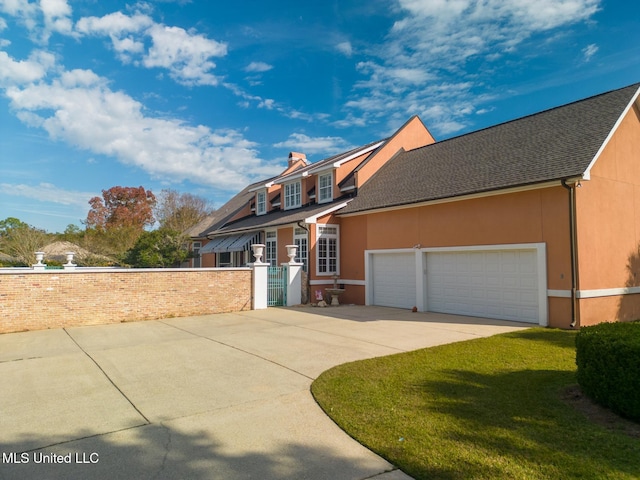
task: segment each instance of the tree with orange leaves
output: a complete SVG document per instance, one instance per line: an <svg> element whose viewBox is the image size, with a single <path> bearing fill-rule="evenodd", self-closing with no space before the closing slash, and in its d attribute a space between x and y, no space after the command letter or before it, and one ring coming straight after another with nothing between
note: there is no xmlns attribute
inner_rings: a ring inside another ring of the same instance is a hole
<svg viewBox="0 0 640 480"><path fill-rule="evenodd" d="M150 190L146 190L142 187L127 187L115 186L102 191L102 197L93 197L89 202L91 208L87 216L85 223L88 235L87 240L96 246L102 245L103 253L120 257L133 246L146 227L151 226L155 223L153 212L156 202L155 196Z"/></svg>
<svg viewBox="0 0 640 480"><path fill-rule="evenodd" d="M126 187L114 186L107 190L102 190L102 198L94 197L88 202L91 206L85 223L88 228L107 229L115 228L132 227L141 231L147 226L153 225L155 221L153 214L153 209L156 204L156 197L150 190L146 190L142 187Z"/></svg>

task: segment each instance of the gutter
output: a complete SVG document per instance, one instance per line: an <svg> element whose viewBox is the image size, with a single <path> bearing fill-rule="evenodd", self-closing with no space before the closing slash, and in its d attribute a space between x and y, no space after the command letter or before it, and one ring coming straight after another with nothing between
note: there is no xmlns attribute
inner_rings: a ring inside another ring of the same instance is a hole
<svg viewBox="0 0 640 480"><path fill-rule="evenodd" d="M562 179L561 183L564 188L568 190L569 198L569 219L570 241L571 271L571 320L570 327L574 329L577 325L577 257L576 240L577 236L576 231L575 191L576 186L580 186L579 181L569 185L567 183L567 179Z"/></svg>

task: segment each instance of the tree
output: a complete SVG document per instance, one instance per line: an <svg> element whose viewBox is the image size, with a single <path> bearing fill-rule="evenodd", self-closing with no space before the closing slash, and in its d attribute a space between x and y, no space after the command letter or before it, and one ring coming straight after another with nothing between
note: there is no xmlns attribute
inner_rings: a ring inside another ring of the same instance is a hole
<svg viewBox="0 0 640 480"><path fill-rule="evenodd" d="M27 266L35 263L35 252L41 250L49 242L49 235L44 231L31 226L14 217L8 217L7 219L0 221L0 250L14 258L21 264Z"/></svg>
<svg viewBox="0 0 640 480"><path fill-rule="evenodd" d="M137 240L133 248L128 251L124 261L131 266L142 268L169 267L173 266L178 267L183 262L190 257L191 252L189 252L184 243L182 234L183 233L163 228L153 231L148 231L141 234Z"/></svg>
<svg viewBox="0 0 640 480"><path fill-rule="evenodd" d="M156 202L155 194L141 187L125 187L115 186L102 191L102 197L93 197L89 202L91 207L85 222L87 229L86 241L98 249L100 254L111 255L120 257L133 246L140 235L144 232L144 228L155 223L153 212Z"/></svg>
<svg viewBox="0 0 640 480"><path fill-rule="evenodd" d="M115 186L102 191L102 198L94 197L88 201L91 206L86 222L87 227L107 229L114 228L132 227L142 231L144 227L153 225L155 221L153 214L153 209L156 204L156 199L153 193L143 187L125 187Z"/></svg>
<svg viewBox="0 0 640 480"><path fill-rule="evenodd" d="M177 191L169 189L163 189L158 197L158 201L155 210L155 215L160 227L179 232L184 232L191 227L195 225L203 219L213 211L208 201L201 197L187 193L178 193Z"/></svg>

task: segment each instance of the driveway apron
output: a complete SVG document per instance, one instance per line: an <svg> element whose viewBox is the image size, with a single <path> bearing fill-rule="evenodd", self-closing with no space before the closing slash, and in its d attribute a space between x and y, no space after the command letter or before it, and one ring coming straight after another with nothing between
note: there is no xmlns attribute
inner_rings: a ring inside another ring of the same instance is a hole
<svg viewBox="0 0 640 480"><path fill-rule="evenodd" d="M38 331L0 335L0 479L290 479L401 480L409 477L346 435L320 409L309 392L311 383L321 372L342 363L496 334L531 327L521 323L373 307L342 306L329 308L274 308L256 311Z"/></svg>

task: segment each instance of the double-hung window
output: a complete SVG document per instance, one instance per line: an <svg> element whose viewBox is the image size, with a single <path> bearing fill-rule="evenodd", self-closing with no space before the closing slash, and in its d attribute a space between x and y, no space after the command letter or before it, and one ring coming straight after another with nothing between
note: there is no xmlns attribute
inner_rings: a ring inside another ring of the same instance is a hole
<svg viewBox="0 0 640 480"><path fill-rule="evenodd" d="M328 275L339 274L338 258L339 252L339 225L317 225L317 260L316 271L317 275Z"/></svg>
<svg viewBox="0 0 640 480"><path fill-rule="evenodd" d="M301 206L301 181L290 183L284 184L284 192L285 204L284 209L296 208Z"/></svg>
<svg viewBox="0 0 640 480"><path fill-rule="evenodd" d="M256 195L256 215L262 215L266 213L266 192L264 191L259 191Z"/></svg>
<svg viewBox="0 0 640 480"><path fill-rule="evenodd" d="M318 176L319 193L318 198L318 203L328 202L333 200L333 176L332 172L327 172L329 173L322 174Z"/></svg>

